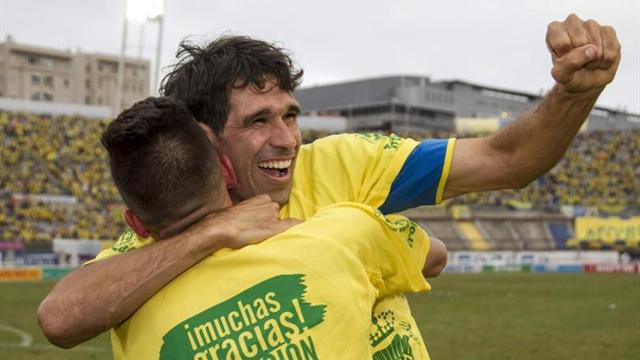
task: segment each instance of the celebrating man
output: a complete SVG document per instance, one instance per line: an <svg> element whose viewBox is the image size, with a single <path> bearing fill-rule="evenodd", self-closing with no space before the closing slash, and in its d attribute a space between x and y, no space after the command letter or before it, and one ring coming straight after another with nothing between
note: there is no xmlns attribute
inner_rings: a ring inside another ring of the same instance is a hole
<svg viewBox="0 0 640 360"><path fill-rule="evenodd" d="M182 59L164 81L164 94L184 101L192 113L210 132L222 161L230 171L222 172L232 199L237 204L258 194L267 194L281 206L280 217L308 218L321 208L342 201L360 202L389 213L420 205L436 204L444 199L470 192L523 187L553 167L562 156L606 85L613 80L620 60L620 47L613 29L571 14L562 22L549 24L546 41L553 61L552 74L556 84L537 106L521 116L519 120L488 137L472 139L415 141L402 138L355 135L332 136L301 147L296 120L300 108L292 94L302 75L283 52L270 44L243 37L223 37L202 48L184 43L179 53ZM232 209L208 216L185 231L161 242L124 235L114 249L98 256L101 260L77 270L59 282L38 309L39 321L49 339L60 346L70 347L122 322L173 278L211 253L222 239L235 241L245 233L247 221L240 224L226 222ZM426 352L405 299L399 295L379 300L374 307L373 320L384 314L393 314L393 331L383 339L372 337L371 344L382 352L399 339L405 339L415 359L426 358Z"/></svg>

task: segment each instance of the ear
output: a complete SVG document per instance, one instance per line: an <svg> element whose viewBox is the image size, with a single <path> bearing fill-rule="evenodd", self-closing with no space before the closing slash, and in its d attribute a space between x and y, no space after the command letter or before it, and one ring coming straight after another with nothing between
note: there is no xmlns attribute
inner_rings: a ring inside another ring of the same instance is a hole
<svg viewBox="0 0 640 360"><path fill-rule="evenodd" d="M150 236L151 232L147 230L144 224L140 218L130 209L126 208L124 213L124 217L126 222L135 233L142 238L146 238Z"/></svg>
<svg viewBox="0 0 640 360"><path fill-rule="evenodd" d="M200 122L198 122L198 124L205 132L210 141L213 143L215 138L214 134L211 128L207 125Z"/></svg>
<svg viewBox="0 0 640 360"><path fill-rule="evenodd" d="M225 155L219 155L220 164L221 168L221 173L229 190L235 188L237 181L231 160Z"/></svg>

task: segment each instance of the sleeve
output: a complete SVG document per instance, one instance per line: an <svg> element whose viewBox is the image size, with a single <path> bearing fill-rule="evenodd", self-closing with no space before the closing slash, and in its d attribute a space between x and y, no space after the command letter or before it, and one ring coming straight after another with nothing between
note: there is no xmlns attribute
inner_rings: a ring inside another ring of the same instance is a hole
<svg viewBox="0 0 640 360"><path fill-rule="evenodd" d="M422 141L412 152L404 163L401 170L393 182L388 196L380 209L383 213L387 214L401 211L411 208L424 205L438 205L442 200L444 189L450 170L455 140L456 139L431 139Z"/></svg>
<svg viewBox="0 0 640 360"><path fill-rule="evenodd" d="M319 139L301 149L300 157L296 165L296 173L294 179L300 190L308 194L312 194L314 203L321 207L327 206L339 202L356 202L375 207L381 206L389 193L392 184L409 155L419 143L414 140L401 138L393 134L387 136L375 133L367 134L344 134L331 136Z"/></svg>
<svg viewBox="0 0 640 360"><path fill-rule="evenodd" d="M430 239L425 231L414 222L403 216L397 215L384 216L379 212L379 216L383 223L384 236L375 238L375 250L377 254L381 280L380 284L373 283L380 292L380 296L393 295L404 292L416 292L429 291L431 287L424 277L422 272L430 246Z"/></svg>
<svg viewBox="0 0 640 360"><path fill-rule="evenodd" d="M365 268L370 282L379 292L378 296L395 295L405 292L420 292L430 290L430 286L422 274L423 269L430 246L430 239L424 230L415 223L403 216L397 215L384 216L380 211L372 207L355 203L339 203L321 210L316 216L329 217L324 223L345 224L357 224L357 226L324 226L329 232L334 231L329 235L349 250Z"/></svg>
<svg viewBox="0 0 640 360"><path fill-rule="evenodd" d="M102 250L94 259L87 262L83 264L83 266L97 262L125 252L151 244L156 241L151 237L145 238L141 238L137 236L133 230L127 229L117 240L112 247Z"/></svg>

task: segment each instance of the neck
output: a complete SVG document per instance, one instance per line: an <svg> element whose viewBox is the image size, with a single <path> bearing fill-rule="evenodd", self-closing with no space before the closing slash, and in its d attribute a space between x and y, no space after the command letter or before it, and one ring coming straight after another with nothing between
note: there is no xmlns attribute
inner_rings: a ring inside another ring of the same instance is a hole
<svg viewBox="0 0 640 360"><path fill-rule="evenodd" d="M173 222L168 225L163 227L158 231L156 232L158 240L166 239L182 232L195 223L207 215L232 205L231 201L227 193L223 196L213 201L203 204L189 211L178 220Z"/></svg>

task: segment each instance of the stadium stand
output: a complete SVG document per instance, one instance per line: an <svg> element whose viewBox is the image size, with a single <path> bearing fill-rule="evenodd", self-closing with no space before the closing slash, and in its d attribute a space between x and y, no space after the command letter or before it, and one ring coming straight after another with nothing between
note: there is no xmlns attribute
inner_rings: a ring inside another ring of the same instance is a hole
<svg viewBox="0 0 640 360"><path fill-rule="evenodd" d="M425 229L430 235L440 239L446 243L449 250L464 250L469 249L468 240L457 232L455 222L449 219L416 219L416 222Z"/></svg>
<svg viewBox="0 0 640 360"><path fill-rule="evenodd" d="M120 214L122 207L117 191L111 182L106 155L99 142L99 136L108 121L78 117L59 116L55 118L31 114L2 112L0 116L0 133L2 137L2 147L0 151L0 207L2 211L0 227L2 240L22 240L34 246L39 241L49 241L55 237L89 239L113 239L125 228Z"/></svg>
<svg viewBox="0 0 640 360"><path fill-rule="evenodd" d="M561 206L575 205L598 208L604 212L637 212L640 206L640 130L631 130L627 131L596 131L578 134L567 153L559 163L546 175L541 177L522 190L493 192L470 194L454 199L452 203L533 208L545 210L559 210Z"/></svg>
<svg viewBox="0 0 640 360"><path fill-rule="evenodd" d="M491 248L487 240L473 222L469 221L460 221L456 224L460 230L469 241L471 250L488 250Z"/></svg>
<svg viewBox="0 0 640 360"><path fill-rule="evenodd" d="M544 250L553 249L552 242L543 222L539 221L532 221L527 220L523 221L518 221L514 228L518 236L524 247L524 250Z"/></svg>
<svg viewBox="0 0 640 360"><path fill-rule="evenodd" d="M484 220L479 223L479 225L493 242L493 248L500 250L522 250L523 246L518 240L517 242L518 237L511 221L491 220Z"/></svg>
<svg viewBox="0 0 640 360"><path fill-rule="evenodd" d="M573 236L571 233L571 228L566 223L558 222L550 222L546 224L553 239L556 249L564 249L566 246L566 242Z"/></svg>
<svg viewBox="0 0 640 360"><path fill-rule="evenodd" d="M555 168L522 190L471 194L447 201L441 208L412 211L410 215L430 233L444 240L450 250L548 250L579 246L586 248L600 248L604 245L618 249L638 246L637 242L620 239L605 242L575 242L573 217L586 214L594 216L613 215L624 218L640 213L640 130L623 131L599 131L580 133L566 155ZM110 178L106 154L99 142L99 136L109 121L78 116L51 116L3 111L0 117L0 241L22 241L31 249L46 249L54 238L115 240L125 227L122 217L123 204ZM306 144L330 133L305 129L301 133ZM426 137L450 137L452 133L399 134L419 139ZM460 217L447 210L457 206L470 209L468 214Z"/></svg>

